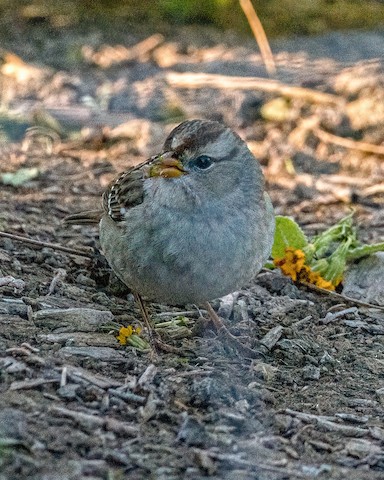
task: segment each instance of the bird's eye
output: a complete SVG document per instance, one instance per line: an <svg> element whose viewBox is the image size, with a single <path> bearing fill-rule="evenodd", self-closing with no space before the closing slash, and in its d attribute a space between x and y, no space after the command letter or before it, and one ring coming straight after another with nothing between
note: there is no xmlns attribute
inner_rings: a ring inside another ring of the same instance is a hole
<svg viewBox="0 0 384 480"><path fill-rule="evenodd" d="M194 159L193 164L197 169L202 170L206 170L210 168L213 164L213 159L210 157L206 155L201 155Z"/></svg>

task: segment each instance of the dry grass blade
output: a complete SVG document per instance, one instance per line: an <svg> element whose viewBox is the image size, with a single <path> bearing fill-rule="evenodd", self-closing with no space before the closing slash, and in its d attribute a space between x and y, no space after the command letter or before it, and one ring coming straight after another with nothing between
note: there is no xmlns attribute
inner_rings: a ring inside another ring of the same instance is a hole
<svg viewBox="0 0 384 480"><path fill-rule="evenodd" d="M102 68L109 68L114 65L126 62L137 60L142 61L145 57L148 54L165 41L163 35L159 34L154 34L133 46L129 48L122 45L117 45L113 46L107 45L103 46L99 51L94 51L92 47L86 46L82 47L82 54L86 60L99 66Z"/></svg>
<svg viewBox="0 0 384 480"><path fill-rule="evenodd" d="M82 256L86 257L91 258L94 251L91 247L84 247L81 249L76 249L48 242L44 242L17 235L12 234L5 232L0 231L0 237L7 238L16 241L28 244L39 246L40 248L44 248L44 247L65 252L70 254Z"/></svg>
<svg viewBox="0 0 384 480"><path fill-rule="evenodd" d="M268 40L261 22L250 0L239 0L242 9L246 17L254 35L257 43L259 47L261 55L268 73L271 77L276 74L276 67L271 49Z"/></svg>
<svg viewBox="0 0 384 480"><path fill-rule="evenodd" d="M190 88L194 89L205 88L215 88L225 90L258 90L271 93L275 93L288 98L299 99L312 103L334 105L342 107L345 103L344 99L336 95L321 92L307 88L288 85L273 79L258 78L252 77L229 76L216 74L196 73L188 72L184 73L172 72L165 73L165 79L170 86L178 88Z"/></svg>
<svg viewBox="0 0 384 480"><path fill-rule="evenodd" d="M345 301L364 307L384 311L384 306L373 304L366 302L344 295L344 294L324 289L315 285L305 282L301 282L301 284L310 289L326 295L332 297L339 298Z"/></svg>
<svg viewBox="0 0 384 480"><path fill-rule="evenodd" d="M331 143L335 145L341 146L352 150L356 150L377 155L384 155L384 145L377 145L366 142L357 141L349 138L344 138L330 133L325 131L318 128L314 128L313 132L319 139L326 143Z"/></svg>

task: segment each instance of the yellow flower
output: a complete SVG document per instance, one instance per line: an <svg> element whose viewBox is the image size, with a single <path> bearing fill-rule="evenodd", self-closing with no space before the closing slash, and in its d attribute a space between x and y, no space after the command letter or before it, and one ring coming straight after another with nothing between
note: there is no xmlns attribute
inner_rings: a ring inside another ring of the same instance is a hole
<svg viewBox="0 0 384 480"><path fill-rule="evenodd" d="M331 290L335 290L335 286L331 282L324 279L319 273L314 271L308 266L305 264L299 275L298 281L309 283L317 286L324 289Z"/></svg>
<svg viewBox="0 0 384 480"><path fill-rule="evenodd" d="M329 290L335 290L335 286L340 283L341 279L335 285L323 278L319 273L312 270L309 266L305 264L306 259L305 254L302 250L292 248L288 246L285 250L285 256L282 258L278 258L274 260L274 264L280 268L284 275L291 277L293 281L310 283L322 288Z"/></svg>
<svg viewBox="0 0 384 480"><path fill-rule="evenodd" d="M129 337L130 337L134 334L135 334L139 335L141 331L141 327L134 327L130 325L126 327L121 327L119 331L119 335L116 337L120 344L122 345L126 345Z"/></svg>
<svg viewBox="0 0 384 480"><path fill-rule="evenodd" d="M294 282L297 280L297 275L302 269L304 265L305 261L305 253L301 250L296 250L291 247L287 247L285 251L285 256L282 258L278 258L274 260L274 264L279 267L286 276L290 276Z"/></svg>

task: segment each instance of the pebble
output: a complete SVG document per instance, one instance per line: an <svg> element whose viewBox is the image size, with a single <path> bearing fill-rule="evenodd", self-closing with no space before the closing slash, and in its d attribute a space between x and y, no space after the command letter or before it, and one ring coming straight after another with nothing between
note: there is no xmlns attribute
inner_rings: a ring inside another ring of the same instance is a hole
<svg viewBox="0 0 384 480"><path fill-rule="evenodd" d="M319 380L320 378L320 368L310 364L311 365L307 365L302 369L303 379L306 380Z"/></svg>
<svg viewBox="0 0 384 480"><path fill-rule="evenodd" d="M348 270L343 281L343 294L366 302L380 305L384 305L384 284L383 280L384 274L384 252L380 252L363 259Z"/></svg>
<svg viewBox="0 0 384 480"><path fill-rule="evenodd" d="M76 283L86 286L95 288L96 286L96 281L89 277L81 273L76 277Z"/></svg>

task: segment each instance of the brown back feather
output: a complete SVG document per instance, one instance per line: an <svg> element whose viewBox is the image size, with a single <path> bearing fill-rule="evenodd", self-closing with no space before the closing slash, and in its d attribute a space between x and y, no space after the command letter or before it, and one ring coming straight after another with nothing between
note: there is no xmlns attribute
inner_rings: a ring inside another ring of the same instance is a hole
<svg viewBox="0 0 384 480"><path fill-rule="evenodd" d="M144 193L143 182L143 170L135 168L123 173L115 180L111 183L103 195L103 206L104 212L110 216L110 218L117 222L124 220L124 215L128 209L140 204L143 202Z"/></svg>

